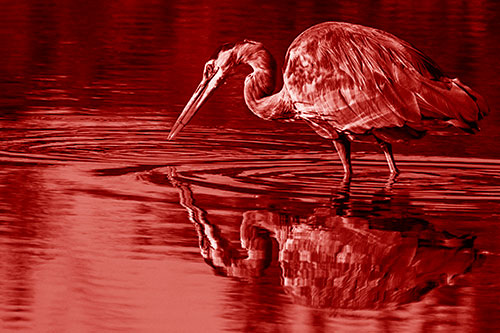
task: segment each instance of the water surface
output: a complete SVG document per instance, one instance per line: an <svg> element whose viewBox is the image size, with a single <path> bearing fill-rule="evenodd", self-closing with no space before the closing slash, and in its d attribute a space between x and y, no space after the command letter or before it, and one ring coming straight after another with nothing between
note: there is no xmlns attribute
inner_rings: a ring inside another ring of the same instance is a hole
<svg viewBox="0 0 500 333"><path fill-rule="evenodd" d="M2 4L0 23L0 124L0 253L0 327L2 331L271 331L457 331L486 332L500 329L499 278L500 156L498 102L499 7L494 1L462 2L449 0L442 6L427 1L416 7L391 1L299 4L272 3L265 6L224 1L201 6L188 2L98 2L24 1ZM263 41L281 65L287 47L297 34L311 25L326 20L350 21L384 29L413 43L437 61L446 73L453 73L484 96L493 110L475 136L452 132L393 147L402 173L396 180L389 177L385 159L377 147L367 144L353 145L355 178L349 183L344 182L341 164L331 146L302 123L284 124L259 120L246 109L241 95L244 69L220 89L173 143L165 141L171 126L198 82L204 61L220 43L245 38Z"/></svg>

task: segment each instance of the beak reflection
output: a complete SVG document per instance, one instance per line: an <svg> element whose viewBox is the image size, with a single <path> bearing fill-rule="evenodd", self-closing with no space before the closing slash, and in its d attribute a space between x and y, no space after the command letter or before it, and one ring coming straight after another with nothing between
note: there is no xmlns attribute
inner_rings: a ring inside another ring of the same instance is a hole
<svg viewBox="0 0 500 333"><path fill-rule="evenodd" d="M400 305L418 301L433 289L452 284L455 277L465 274L472 268L479 256L474 244L475 235L456 236L444 231L437 230L430 222L416 216L412 217L395 218L388 208L392 207L392 196L387 197L382 193L373 193L373 200L378 202L373 211L355 210L360 205L351 197L349 187L341 189L346 194L334 199L328 210L320 203L303 211L298 215L294 212L261 209L244 211L240 228L240 249L234 247L235 241L227 238L217 224L209 220L206 212L195 204L196 200L188 180L179 177L174 167L168 167L167 176L172 186L178 189L180 202L185 209L198 234L200 252L204 260L220 275L252 279L261 277L273 264L280 267L282 289L297 303L314 308L343 309L378 309L395 304Z"/></svg>

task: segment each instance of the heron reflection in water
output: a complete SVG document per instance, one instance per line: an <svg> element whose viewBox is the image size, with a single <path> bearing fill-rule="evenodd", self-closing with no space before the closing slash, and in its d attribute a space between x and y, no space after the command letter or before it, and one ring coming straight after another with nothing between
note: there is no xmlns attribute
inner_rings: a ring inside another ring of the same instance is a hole
<svg viewBox="0 0 500 333"><path fill-rule="evenodd" d="M283 72L283 88L274 94L276 61L261 43L247 40L234 44L226 44L219 48L205 65L202 80L171 130L168 139L173 139L220 84L234 72L234 68L242 64L248 65L254 70L245 78L244 97L248 108L259 117L268 120L304 120L322 137L333 141L342 163L346 178L351 176L350 142L356 140L375 139L381 147L387 160L391 174L397 174L398 170L394 160L391 143L422 137L429 130L451 125L471 133L479 129L478 122L490 111L482 97L456 78L448 78L430 58L408 43L386 32L371 28L347 23L327 22L308 28L293 41L286 54Z"/></svg>
<svg viewBox="0 0 500 333"><path fill-rule="evenodd" d="M284 290L297 303L317 308L344 309L373 309L395 304L403 304L416 301L433 289L453 283L454 278L469 271L478 256L474 246L474 238L469 235L458 237L448 233L435 230L431 224L421 218L383 214L380 202L370 205L374 211L361 213L352 208L349 188L342 189L342 194L327 207L316 207L309 216L298 216L285 212L262 210L252 210L244 212L240 230L240 240L242 250L234 247L217 226L209 221L205 211L196 205L189 184L178 176L174 168L169 168L168 177L172 185L179 190L180 204L187 210L190 220L196 228L202 257L220 275L243 278L254 278L262 276L273 260L273 241L278 247L278 259L281 272L281 280ZM392 204L389 197L387 205Z"/></svg>

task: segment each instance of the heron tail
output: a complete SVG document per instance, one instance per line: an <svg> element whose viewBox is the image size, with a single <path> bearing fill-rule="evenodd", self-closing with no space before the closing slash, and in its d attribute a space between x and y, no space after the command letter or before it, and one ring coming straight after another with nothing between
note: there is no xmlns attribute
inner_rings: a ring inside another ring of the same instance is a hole
<svg viewBox="0 0 500 333"><path fill-rule="evenodd" d="M418 104L424 119L438 119L463 130L469 133L474 133L479 131L479 127L478 122L486 116L489 112L489 108L483 97L464 84L457 78L453 79L443 78L442 81L436 81L422 82L421 91L416 94Z"/></svg>

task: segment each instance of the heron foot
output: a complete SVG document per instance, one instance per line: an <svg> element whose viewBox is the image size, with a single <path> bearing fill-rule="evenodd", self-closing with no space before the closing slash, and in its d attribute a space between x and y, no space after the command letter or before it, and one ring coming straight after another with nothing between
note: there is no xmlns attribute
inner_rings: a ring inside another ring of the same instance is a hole
<svg viewBox="0 0 500 333"><path fill-rule="evenodd" d="M352 171L349 172L345 171L344 174L342 181L342 184L349 184L352 178Z"/></svg>
<svg viewBox="0 0 500 333"><path fill-rule="evenodd" d="M391 191L393 186L397 181L399 173L397 172L395 173L391 173L389 177L386 182L385 186L386 190L387 190Z"/></svg>
<svg viewBox="0 0 500 333"><path fill-rule="evenodd" d="M392 169L390 165L389 164L390 172L390 176L391 178L395 177L394 178L398 176L400 174L400 170L397 168Z"/></svg>

